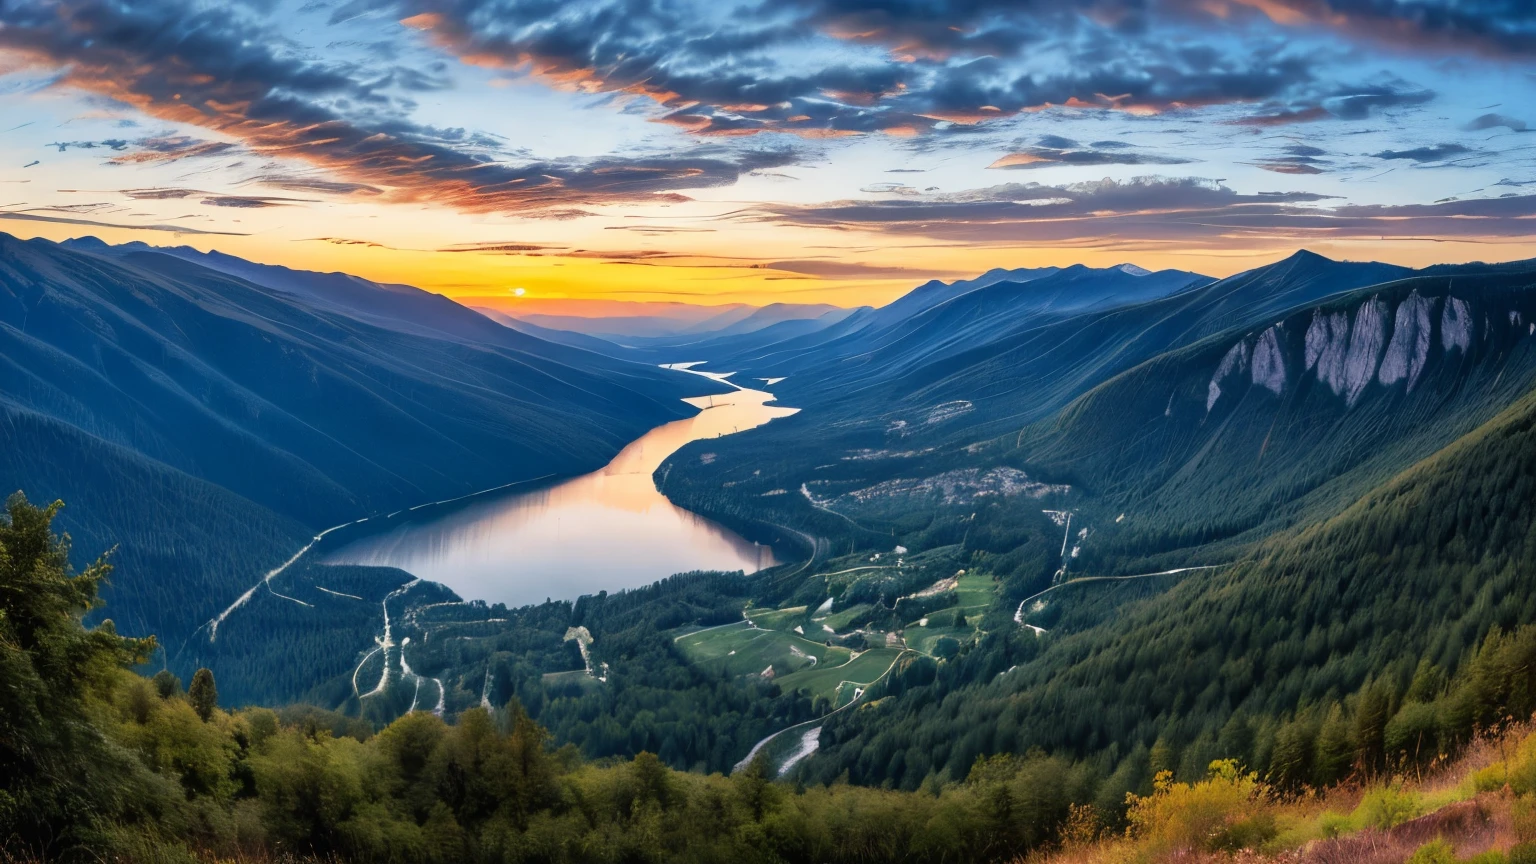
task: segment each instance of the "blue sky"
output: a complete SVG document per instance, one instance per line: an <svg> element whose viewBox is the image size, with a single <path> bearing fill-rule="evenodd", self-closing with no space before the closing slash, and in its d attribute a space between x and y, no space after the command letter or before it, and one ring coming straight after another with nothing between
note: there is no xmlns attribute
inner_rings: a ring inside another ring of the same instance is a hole
<svg viewBox="0 0 1536 864"><path fill-rule="evenodd" d="M1133 261L1224 275L1306 246L1330 255L1411 263L1536 257L1536 5L1525 0L994 0L704 2L648 0L250 0L208 4L189 0L0 0L0 229L20 235L182 243L298 266L345 270L498 303L565 298L882 302L925 278L963 276L996 266Z"/></svg>

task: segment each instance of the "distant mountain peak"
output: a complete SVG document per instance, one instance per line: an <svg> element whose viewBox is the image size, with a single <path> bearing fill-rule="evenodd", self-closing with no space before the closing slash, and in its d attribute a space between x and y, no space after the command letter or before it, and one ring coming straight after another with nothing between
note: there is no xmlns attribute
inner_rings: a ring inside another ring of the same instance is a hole
<svg viewBox="0 0 1536 864"><path fill-rule="evenodd" d="M1340 263L1333 259L1306 249L1298 249L1297 251L1283 260L1290 263L1315 265Z"/></svg>
<svg viewBox="0 0 1536 864"><path fill-rule="evenodd" d="M1144 276L1151 275L1152 271L1146 269L1132 263L1124 263L1114 268L1132 276Z"/></svg>
<svg viewBox="0 0 1536 864"><path fill-rule="evenodd" d="M63 240L59 245L72 250L95 251L110 248L103 240L92 235L87 235L82 237Z"/></svg>

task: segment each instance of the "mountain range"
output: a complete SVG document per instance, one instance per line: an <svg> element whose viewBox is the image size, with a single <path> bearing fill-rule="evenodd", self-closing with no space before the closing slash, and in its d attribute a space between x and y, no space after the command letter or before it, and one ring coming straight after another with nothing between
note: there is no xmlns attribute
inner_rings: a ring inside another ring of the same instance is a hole
<svg viewBox="0 0 1536 864"><path fill-rule="evenodd" d="M1536 385L1536 262L1411 267L1331 260L1306 251L1224 279L1128 266L993 270L974 280L926 283L882 308L769 307L610 321L471 310L417 289L273 267L195 250L5 239L0 245L0 335L6 369L0 401L14 445L0 457L0 477L38 499L64 497L77 548L118 546L119 575L104 610L128 631L161 633L163 665L212 668L237 701L305 701L380 723L413 711L453 712L511 701L593 759L651 752L673 767L726 772L758 755L780 775L908 789L965 779L979 758L1042 748L1081 771L1084 795L1112 815L1162 767L1195 779L1213 759L1234 758L1284 785L1337 783L1342 763L1312 743L1343 723L1358 771L1411 761L1402 726L1431 712L1436 746L1455 747L1482 714L1452 704L1452 684L1503 631L1536 623L1536 602L1520 581L1536 562L1528 500L1536 482L1529 441ZM322 565L296 555L317 532L364 517L504 484L591 470L644 430L693 411L679 399L727 388L657 366L678 361L760 384L800 412L747 431L684 445L653 476L671 501L777 549L784 564L752 574L681 574L646 588L512 609L479 603L390 568Z"/></svg>
<svg viewBox="0 0 1536 864"><path fill-rule="evenodd" d="M681 398L725 389L707 380L616 359L516 332L438 295L338 274L306 273L183 248L164 250L137 244L115 247L90 239L59 244L0 236L0 406L9 433L3 473L6 485L40 499L69 501L64 522L79 544L97 550L115 547L118 574L107 596L109 613L126 633L154 633L173 646L320 530L369 515L539 477L573 475L598 467L643 430L694 411Z"/></svg>

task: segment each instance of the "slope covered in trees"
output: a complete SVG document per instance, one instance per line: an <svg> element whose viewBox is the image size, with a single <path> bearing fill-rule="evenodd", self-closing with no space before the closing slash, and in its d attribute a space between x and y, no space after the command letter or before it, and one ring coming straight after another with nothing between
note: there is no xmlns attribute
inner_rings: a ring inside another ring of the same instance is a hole
<svg viewBox="0 0 1536 864"><path fill-rule="evenodd" d="M921 782L930 766L962 771L977 752L1017 752L1036 746L1093 760L1132 786L1152 764L1198 775L1213 757L1234 757L1287 783L1320 785L1338 780L1355 767L1380 768L1390 759L1432 760L1479 728L1532 712L1532 644L1489 636L1536 622L1536 597L1529 589L1536 551L1536 394L1529 394L1492 420L1368 494L1332 519L1276 537L1225 569L1188 574L1166 592L1132 602L1076 631L1056 629L1045 639L1015 632L978 647L961 667L944 668L935 683L830 723L823 752L813 764L819 776L848 769L863 782L892 781L910 788ZM1053 594L1050 603L1073 604L1086 586Z"/></svg>
<svg viewBox="0 0 1536 864"><path fill-rule="evenodd" d="M0 234L0 426L6 431L0 483L45 499L65 498L79 505L61 517L75 537L95 547L119 546L119 578L108 594L124 632L160 635L168 663L192 663L181 651L191 635L324 529L369 515L470 493L510 482L592 470L645 430L695 410L679 400L718 387L705 379L631 363L519 334L436 295L403 286L383 286L339 274L316 274L255 265L225 256L173 255L150 248L22 241ZM228 695L241 699L294 698L321 681L265 688L231 674ZM357 622L341 618L335 642L311 632L311 649L346 662ZM283 645L271 632L248 634L244 656L272 654L274 678ZM308 627L322 632L337 619L311 615Z"/></svg>
<svg viewBox="0 0 1536 864"><path fill-rule="evenodd" d="M1314 831L1327 838L1364 828L1360 842L1383 848L1378 832L1416 816L1425 794L1379 786L1352 813L1324 822L1304 798L1299 826L1285 808L1287 774L1268 787L1230 761L1212 761L1208 780L1183 785L1162 772L1146 791L1103 810L1089 803L1126 788L1120 773L1105 778L1093 762L1042 753L976 759L958 782L929 778L921 791L776 783L761 759L728 776L674 772L649 752L619 762L586 763L572 746L553 748L549 734L513 700L501 709L468 709L451 726L429 712L410 713L375 733L370 724L313 708L222 710L213 674L199 669L186 692L169 672L147 680L127 670L152 648L149 640L124 639L107 622L90 630L80 624L111 568L100 561L78 574L69 569L69 545L50 531L56 507L35 508L16 495L0 522L0 731L0 853L13 860L195 861L239 856L242 860L306 859L365 862L672 861L856 862L1003 861L1060 847L1145 857L1272 847L1284 852ZM1452 750L1473 731L1533 707L1529 668L1536 655L1536 629L1492 637L1432 703L1410 701L1382 726L1391 709L1367 693L1355 725L1332 736L1333 714L1324 723L1325 763L1368 777L1421 753L1400 718L1417 713L1438 717L1442 750ZM1473 761L1468 794L1505 784L1521 797L1535 790L1530 741L1514 759ZM1123 803L1129 849L1086 845L1115 834ZM1281 759L1296 736L1283 733L1273 749ZM1150 753L1151 769L1168 755L1162 746ZM1451 836L1465 821L1444 820Z"/></svg>

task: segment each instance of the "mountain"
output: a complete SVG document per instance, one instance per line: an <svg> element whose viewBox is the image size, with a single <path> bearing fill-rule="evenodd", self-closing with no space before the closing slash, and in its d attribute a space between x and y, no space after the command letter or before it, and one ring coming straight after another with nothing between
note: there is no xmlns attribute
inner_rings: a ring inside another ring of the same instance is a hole
<svg viewBox="0 0 1536 864"><path fill-rule="evenodd" d="M471 306L473 310L504 327L548 342L569 346L620 359L639 360L643 353L604 339L573 331L548 328L506 314L492 307Z"/></svg>
<svg viewBox="0 0 1536 864"><path fill-rule="evenodd" d="M1172 270L1153 273L1125 266L1100 269L1077 266L1065 270L995 271L971 283L927 283L885 307L850 316L835 326L768 345L745 345L738 351L716 350L710 360L741 370L750 377L791 379L783 391L806 405L821 397L844 399L850 392L981 345L994 344L1008 335L1075 312L1121 306L1154 297L1165 296L1210 280L1197 274ZM998 281L1006 273L1032 277L1025 281Z"/></svg>
<svg viewBox="0 0 1536 864"><path fill-rule="evenodd" d="M787 625L851 627L918 647L953 638L949 655L919 647L861 710L828 715L802 777L915 788L935 773L960 777L979 756L1041 748L1099 765L1103 806L1148 783L1158 759L1191 778L1213 759L1231 757L1290 783L1335 783L1340 769L1274 761L1290 735L1314 743L1324 722L1415 723L1453 670L1465 669L1485 636L1536 621L1528 593L1515 587L1532 562L1525 488L1535 481L1526 452L1536 389L1536 262L1412 269L1331 260L1305 252L1268 266L1146 302L1037 319L1032 326L955 354L936 342L890 340L839 379L812 371L800 388L776 387L813 406L781 423L710 444L707 462L685 446L657 474L668 497L760 538L800 543L828 587L785 578L764 583L753 603L785 612ZM935 555L995 580L996 605L979 604L956 588L889 571L878 554L899 546L898 570ZM1427 732L1451 748L1470 724L1448 700ZM1383 699L1380 721L1360 719L1370 699ZM917 316L929 321L976 290ZM822 609L821 617L798 618L791 609ZM917 345L916 361L889 351ZM1384 747L1402 753L1394 730Z"/></svg>
<svg viewBox="0 0 1536 864"><path fill-rule="evenodd" d="M525 312L523 305L501 307L500 311L510 316L547 329L564 330L600 337L626 345L660 347L710 335L732 335L748 333L780 322L821 318L842 311L840 307L823 304L775 303L760 307L741 304L707 307L673 304L632 303L623 315L578 315ZM608 303L601 309L611 313L616 304ZM673 306L683 306L686 310L675 310Z"/></svg>
<svg viewBox="0 0 1536 864"><path fill-rule="evenodd" d="M719 442L708 465L689 459L687 447L662 468L663 489L674 501L768 540L785 526L816 537L849 533L847 515L827 511L826 500L908 478L1008 468L1091 497L1114 518L1136 503L1148 511L1128 525L1161 531L1156 540L1122 549L1106 544L1084 552L1117 569L1139 560L1154 570L1169 550L1271 530L1346 502L1372 480L1441 446L1512 399L1524 380L1513 355L1497 354L1487 380L1500 382L1494 396L1449 400L1437 389L1414 393L1403 425L1389 421L1394 409L1373 399L1340 417L1338 438L1354 448L1316 448L1334 406L1333 384L1320 410L1296 417L1225 413L1237 399L1256 400L1258 391L1215 380L1223 396L1206 411L1216 373L1228 352L1250 377L1255 364L1272 376L1276 352L1305 360L1311 317L1334 298L1356 311L1364 301L1349 294L1366 286L1392 320L1408 293L1444 298L1447 278L1497 293L1501 278L1516 292L1530 272L1402 278L1413 271L1385 265L1336 262L1304 252L1273 264L1146 302L1057 315L1038 313L1011 327L1004 314L976 314L976 308L1008 308L1000 294L1058 296L1049 284L1067 271L1013 288L1002 282L939 305L883 335L855 330L820 348L743 365L745 377L791 371L774 389L784 403L806 409L779 423ZM856 542L869 542L892 527L854 517ZM1507 309L1486 309L1479 316L1532 315L1512 299ZM1281 322L1255 359L1259 336ZM803 495L764 495L777 489L804 491ZM1240 456L1216 458L1229 443Z"/></svg>
<svg viewBox="0 0 1536 864"><path fill-rule="evenodd" d="M193 262L200 254L18 240L0 235L0 410L11 433L2 483L38 498L76 501L87 521L63 520L86 549L118 547L118 571L107 601L125 633L155 633L173 646L298 549L316 531L361 517L527 479L592 471L647 428L694 413L680 398L724 389L703 379L627 362L517 333L434 294L331 274L309 274L208 255L219 270Z"/></svg>

